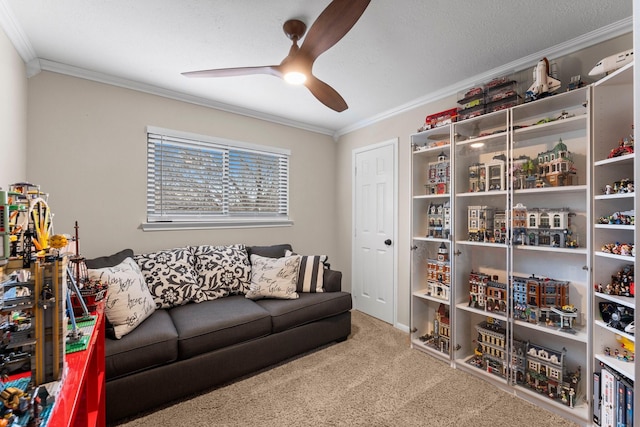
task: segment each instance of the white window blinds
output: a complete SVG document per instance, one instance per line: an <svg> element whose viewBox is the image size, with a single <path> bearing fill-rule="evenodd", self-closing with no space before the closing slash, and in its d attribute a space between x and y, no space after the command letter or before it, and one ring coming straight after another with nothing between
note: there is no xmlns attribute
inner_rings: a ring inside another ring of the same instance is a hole
<svg viewBox="0 0 640 427"><path fill-rule="evenodd" d="M253 222L264 224L266 220L288 220L288 202L289 152L278 148L259 146L238 142L149 127L147 131L147 222L174 222L225 223L236 222L249 224Z"/></svg>

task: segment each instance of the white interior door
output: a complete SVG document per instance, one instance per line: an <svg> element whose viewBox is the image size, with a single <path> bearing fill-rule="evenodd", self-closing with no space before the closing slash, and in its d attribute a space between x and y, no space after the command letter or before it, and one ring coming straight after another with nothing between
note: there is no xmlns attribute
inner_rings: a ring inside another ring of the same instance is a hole
<svg viewBox="0 0 640 427"><path fill-rule="evenodd" d="M354 176L354 212L353 230L354 234L352 280L352 291L355 309L395 325L396 259L395 241L396 237L396 167L397 139L355 151L353 156Z"/></svg>

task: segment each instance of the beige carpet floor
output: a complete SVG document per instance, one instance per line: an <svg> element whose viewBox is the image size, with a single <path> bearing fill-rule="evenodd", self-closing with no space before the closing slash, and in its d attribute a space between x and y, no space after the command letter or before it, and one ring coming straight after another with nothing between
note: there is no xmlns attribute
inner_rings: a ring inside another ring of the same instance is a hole
<svg viewBox="0 0 640 427"><path fill-rule="evenodd" d="M446 364L419 351L410 349L408 335L389 325L354 310L352 334L347 341L329 346L198 396L129 421L121 425L126 427L187 426L428 426L510 427L515 426L560 427L576 425L561 417L546 411L496 388L479 378L451 368ZM225 369L222 365L210 369Z"/></svg>

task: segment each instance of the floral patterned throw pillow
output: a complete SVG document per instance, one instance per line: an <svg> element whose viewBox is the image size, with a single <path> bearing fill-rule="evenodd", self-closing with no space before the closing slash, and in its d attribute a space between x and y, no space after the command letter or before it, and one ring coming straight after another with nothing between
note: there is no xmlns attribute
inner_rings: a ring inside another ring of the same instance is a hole
<svg viewBox="0 0 640 427"><path fill-rule="evenodd" d="M195 259L195 267L198 289L198 301L206 301L236 294L244 294L249 290L251 267L245 245L239 244L238 245L220 246L201 245L192 248Z"/></svg>
<svg viewBox="0 0 640 427"><path fill-rule="evenodd" d="M197 299L198 286L196 280L197 275L194 268L194 255L190 248L178 248L145 254L134 255L135 260L141 269L150 292L154 299L157 308L169 308L186 304Z"/></svg>

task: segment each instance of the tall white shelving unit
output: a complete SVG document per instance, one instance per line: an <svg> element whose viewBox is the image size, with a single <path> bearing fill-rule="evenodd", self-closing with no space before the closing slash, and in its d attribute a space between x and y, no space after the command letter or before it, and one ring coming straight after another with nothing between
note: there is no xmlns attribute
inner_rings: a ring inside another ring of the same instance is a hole
<svg viewBox="0 0 640 427"><path fill-rule="evenodd" d="M411 222L412 242L411 285L411 346L444 360L451 360L451 333L450 329L452 272L451 267L451 215L452 203L451 194L453 182L451 174L453 167L451 147L451 124L412 135L412 218Z"/></svg>
<svg viewBox="0 0 640 427"><path fill-rule="evenodd" d="M589 86L413 135L412 255L412 346L449 361L453 367L483 378L496 386L583 425L592 425L593 377L597 362L596 350L600 326L594 321L596 300L591 275L602 261L594 253L602 239L593 231L596 199L595 191L600 185L595 165L602 154L593 150L592 122L600 116L593 105L608 85L604 79L599 88ZM425 194L426 164L440 153L441 147L415 149L428 144L433 135L449 135L450 186L447 194ZM424 290L428 263L441 243L447 245L450 260L451 288L447 300L435 298ZM447 201L451 208L451 233L441 241L428 236L428 205L434 201ZM442 306L448 310L448 352L423 343L421 337L432 338Z"/></svg>
<svg viewBox="0 0 640 427"><path fill-rule="evenodd" d="M635 335L624 330L629 319L615 320L634 311L636 306L636 297L630 295L625 278L625 272L630 270L632 275L635 268L635 253L627 253L622 245L627 244L634 245L636 240L635 220L631 223L624 218L625 213L634 213L637 206L635 192L630 191L624 180L634 180L638 173L634 154L625 152L624 146L615 155L611 152L622 142L632 139L634 118L633 95L633 65L628 65L593 84L593 136L592 140L593 178L592 206L593 212L593 280L594 286L593 301L592 352L594 360L594 373L602 375L604 370L609 370L623 377L623 381L634 382L637 362L625 360L624 349L635 345ZM613 416L613 408L602 412L601 425L606 425ZM620 250L610 247L618 242ZM635 415L636 425L640 422L640 417ZM607 396L603 406L608 408Z"/></svg>

